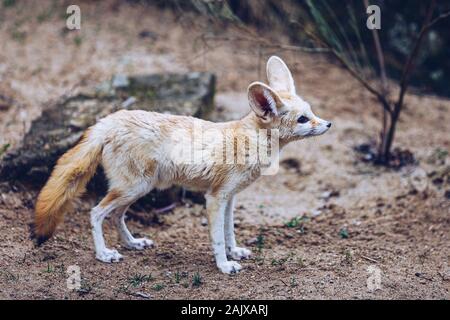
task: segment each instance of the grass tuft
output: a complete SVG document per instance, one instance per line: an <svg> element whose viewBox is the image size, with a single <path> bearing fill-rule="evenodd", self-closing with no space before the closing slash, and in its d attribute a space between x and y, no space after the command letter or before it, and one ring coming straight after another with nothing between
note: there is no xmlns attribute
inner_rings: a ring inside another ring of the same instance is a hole
<svg viewBox="0 0 450 320"><path fill-rule="evenodd" d="M1 156L9 149L10 145L11 144L7 143L0 147L0 156Z"/></svg>
<svg viewBox="0 0 450 320"><path fill-rule="evenodd" d="M349 233L347 229L348 228L342 227L344 228L341 228L339 232L339 236L343 239L345 239L349 238Z"/></svg>
<svg viewBox="0 0 450 320"><path fill-rule="evenodd" d="M160 291L165 288L164 284L156 284L152 286L152 289L155 291Z"/></svg>
<svg viewBox="0 0 450 320"><path fill-rule="evenodd" d="M197 287L201 286L201 285L203 282L202 278L199 272L196 272L193 276L192 281L192 285L193 287Z"/></svg>
<svg viewBox="0 0 450 320"><path fill-rule="evenodd" d="M14 0L3 0L3 7L6 8L10 8L16 5L16 1Z"/></svg>
<svg viewBox="0 0 450 320"><path fill-rule="evenodd" d="M138 287L145 283L153 280L153 278L151 274L147 275L143 274L134 274L132 277L128 278L128 283L133 287Z"/></svg>

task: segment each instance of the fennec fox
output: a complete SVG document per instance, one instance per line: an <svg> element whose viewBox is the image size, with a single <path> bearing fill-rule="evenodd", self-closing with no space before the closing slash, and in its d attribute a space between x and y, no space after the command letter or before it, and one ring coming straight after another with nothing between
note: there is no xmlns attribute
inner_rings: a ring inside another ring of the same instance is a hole
<svg viewBox="0 0 450 320"><path fill-rule="evenodd" d="M140 250L153 245L152 240L145 238L134 238L125 224L125 214L130 205L153 189L164 189L174 185L205 192L210 237L217 266L224 273L238 273L241 269L241 264L228 260L227 256L234 260L246 259L251 255L250 250L237 246L234 233L233 216L234 196L258 178L263 170L261 161L220 161L224 150L231 150L232 157L244 153L244 158L248 160L252 145L264 143L259 135L251 134L261 130L276 132L280 149L289 142L325 133L331 126L330 122L320 119L312 113L310 105L297 95L291 73L285 63L279 57L273 56L267 61L267 75L270 86L257 81L248 86L248 99L252 111L240 120L222 123L214 123L195 118L141 111L119 111L104 118L85 132L80 142L59 159L48 181L38 196L35 211L35 235L40 243L52 236L65 211L70 209L72 200L81 194L100 163L103 167L109 183L109 191L99 204L91 210L90 217L95 248L96 258L104 262L116 262L124 258L117 250L106 248L102 230L103 220L111 214L125 247ZM203 157L186 162L174 149L190 146L188 156L199 151ZM237 142L243 137L247 139L242 148ZM268 151L279 153L278 149L266 145ZM209 135L196 134L198 127L201 132L210 131Z"/></svg>

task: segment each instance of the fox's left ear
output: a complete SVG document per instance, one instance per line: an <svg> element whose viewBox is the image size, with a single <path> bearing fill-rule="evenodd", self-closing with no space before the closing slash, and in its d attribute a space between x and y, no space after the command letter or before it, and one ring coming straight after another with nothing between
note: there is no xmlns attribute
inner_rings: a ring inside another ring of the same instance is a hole
<svg viewBox="0 0 450 320"><path fill-rule="evenodd" d="M294 82L292 75L290 71L287 66L282 59L276 56L273 56L268 59L266 70L268 79L270 85L274 90L278 92L283 91L288 92L293 95L297 94L296 93Z"/></svg>
<svg viewBox="0 0 450 320"><path fill-rule="evenodd" d="M280 98L276 92L270 87L260 82L253 82L248 88L248 97L250 106L257 116L264 121L268 122L278 115L278 108L282 107L282 102Z"/></svg>

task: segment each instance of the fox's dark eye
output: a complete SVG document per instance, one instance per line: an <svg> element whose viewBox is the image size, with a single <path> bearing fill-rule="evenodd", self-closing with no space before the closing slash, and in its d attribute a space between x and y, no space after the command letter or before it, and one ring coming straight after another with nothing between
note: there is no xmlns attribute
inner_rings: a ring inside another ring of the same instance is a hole
<svg viewBox="0 0 450 320"><path fill-rule="evenodd" d="M303 124L309 121L309 118L304 116L300 116L297 121L299 123Z"/></svg>

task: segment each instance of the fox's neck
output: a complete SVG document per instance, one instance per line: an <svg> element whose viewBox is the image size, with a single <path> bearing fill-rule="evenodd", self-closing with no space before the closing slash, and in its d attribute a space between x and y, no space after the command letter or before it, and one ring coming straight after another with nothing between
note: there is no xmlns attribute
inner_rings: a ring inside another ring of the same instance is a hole
<svg viewBox="0 0 450 320"><path fill-rule="evenodd" d="M271 129L276 130L270 123L265 123L253 112L251 112L245 116L241 119L236 121L230 122L231 127L238 128L246 130L253 130L258 131L262 129L271 130ZM278 132L279 144L280 149L290 142L289 140L283 139L283 136L281 136L281 132Z"/></svg>
<svg viewBox="0 0 450 320"><path fill-rule="evenodd" d="M254 112L249 112L248 114L239 120L233 122L238 126L238 127L251 130L251 129L255 130L264 129L270 129L270 125L267 124L267 125L262 122L260 118L258 118Z"/></svg>

